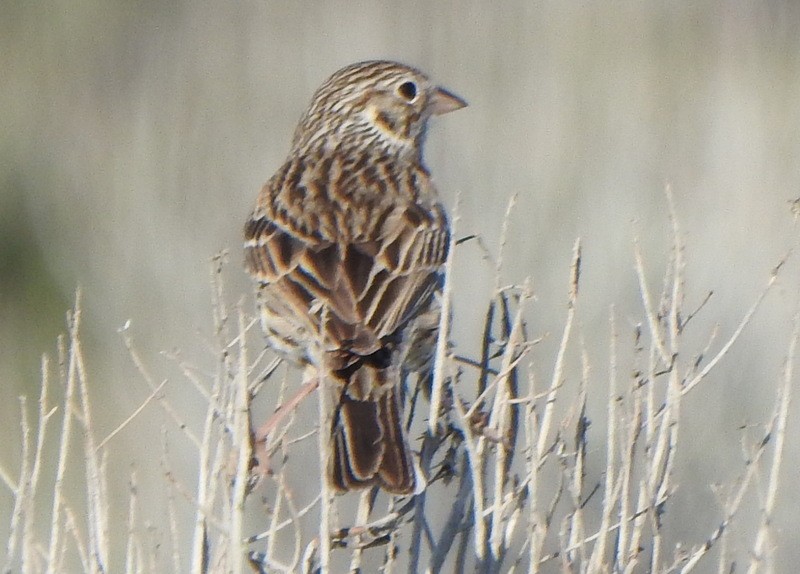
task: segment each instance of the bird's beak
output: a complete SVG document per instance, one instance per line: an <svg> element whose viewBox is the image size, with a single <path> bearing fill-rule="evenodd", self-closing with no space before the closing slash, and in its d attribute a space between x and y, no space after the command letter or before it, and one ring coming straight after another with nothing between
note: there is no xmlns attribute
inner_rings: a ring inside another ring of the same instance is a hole
<svg viewBox="0 0 800 574"><path fill-rule="evenodd" d="M467 106L467 102L452 93L442 88L435 88L428 104L432 115L442 115L462 108Z"/></svg>

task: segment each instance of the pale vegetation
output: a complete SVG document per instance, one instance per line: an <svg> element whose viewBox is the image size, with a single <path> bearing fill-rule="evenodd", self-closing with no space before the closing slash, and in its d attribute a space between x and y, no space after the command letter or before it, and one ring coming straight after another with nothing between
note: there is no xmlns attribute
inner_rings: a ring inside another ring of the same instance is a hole
<svg viewBox="0 0 800 574"><path fill-rule="evenodd" d="M192 426L183 405L164 397L165 380L156 381L126 330L121 333L150 396L115 431L94 425L92 393L81 342L81 309L79 296L54 359L43 358L39 401L20 398L20 436L19 464L0 460L0 483L11 497L0 513L10 530L2 556L3 572L315 572L323 563L333 572L688 572L771 571L775 547L770 519L777 502L800 320L786 346L782 375L774 381L775 411L756 428L742 428L743 455L738 472L716 487L720 507L716 523L702 539L676 539L671 508L675 500L709 484L678 484L674 461L692 437L683 432L685 406L714 375L776 281L782 261L732 332L707 332L700 348L684 343L705 303L684 308L684 259L690 256L672 210L672 244L661 286L647 284L646 258L634 241L633 258L641 296L641 322L622 326L612 306L608 314L607 377L597 381L579 330L581 243L577 241L564 283L563 331L553 334L530 334L525 318L536 309L531 285L504 285L502 253L497 259L496 291L486 307L484 332L459 335L481 339L481 355L465 357L441 339L433 381L408 381L407 411L414 445L428 481L427 491L415 497L392 498L374 490L330 499L324 494L302 498L320 484L318 467L305 464L319 442L317 429L293 411L278 421L255 414L263 385L280 385L279 401L261 411L289 405L306 414L316 412L317 394L296 385L265 347L249 302L231 305L223 288L224 257L215 258L213 266L216 371L208 374L175 358L185 379L207 402L204 423ZM164 435L177 433L192 445L197 469L196 481L188 483L171 471L174 454L165 438L149 460L131 472L127 511L109 496L110 466L126 459L107 445L138 415L159 409ZM137 483L144 474L155 476L169 493L161 517L144 516ZM605 432L590 433L587 401L607 403ZM743 521L737 513L745 500L756 500L760 511L756 522ZM550 335L560 340L555 356L540 356L536 343ZM159 520L163 537L154 541L148 525ZM565 366L569 355L580 358L574 376ZM444 304L449 305L449 294L467 286L449 284ZM734 530L747 546L730 542ZM320 527L320 514L331 519L327 528Z"/></svg>

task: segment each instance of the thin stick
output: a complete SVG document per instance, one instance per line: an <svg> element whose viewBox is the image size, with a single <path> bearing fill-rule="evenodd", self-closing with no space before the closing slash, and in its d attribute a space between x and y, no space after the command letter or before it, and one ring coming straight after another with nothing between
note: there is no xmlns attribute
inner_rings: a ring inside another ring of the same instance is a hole
<svg viewBox="0 0 800 574"><path fill-rule="evenodd" d="M49 359L44 355L41 362L42 386L38 403L38 414L37 441L35 449L33 465L30 474L30 485L28 491L28 497L25 502L26 508L23 528L22 547L21 555L25 561L27 568L23 570L23 574L33 570L32 565L33 557L38 551L35 547L35 535L34 531L35 519L35 502L38 489L38 483L41 476L42 462L44 455L44 448L47 435L48 423L58 408L49 406L50 374Z"/></svg>
<svg viewBox="0 0 800 574"><path fill-rule="evenodd" d="M332 500L332 493L327 478L331 445L330 440L330 434L331 422L330 418L331 410L329 395L322 383L322 372L318 371L313 374L317 379L317 384L320 388L318 395L319 413L318 411L319 431L318 437L319 447L320 473L320 511L319 548L320 574L326 574L330 573L330 557L331 547L330 524Z"/></svg>
<svg viewBox="0 0 800 574"><path fill-rule="evenodd" d="M760 526L751 556L748 574L755 574L760 568L763 562L763 557L769 534L772 515L775 507L786 436L787 421L792 390L793 370L797 344L800 336L800 312L796 312L794 319L794 328L784 366L783 386L779 391L776 409L776 419L772 425L772 434L775 438L775 446L769 476L767 494L762 513Z"/></svg>
<svg viewBox="0 0 800 574"><path fill-rule="evenodd" d="M767 284L740 322L735 331L721 349L695 377L685 384L682 390L682 394L686 394L692 390L717 364L727 353L749 323L763 300L777 280L778 275L788 256L785 256L774 269Z"/></svg>
<svg viewBox="0 0 800 574"><path fill-rule="evenodd" d="M238 371L235 383L235 390L233 425L235 432L233 439L238 452L238 458L236 468L236 476L231 497L230 535L231 553L229 567L232 572L239 572L243 570L243 560L246 550L243 532L245 513L245 499L248 485L249 465L251 458L250 424L248 368L246 338L246 320L240 304L238 308L239 339L238 362Z"/></svg>
<svg viewBox="0 0 800 574"><path fill-rule="evenodd" d="M126 574L133 574L135 571L134 567L135 561L135 548L138 542L138 538L136 534L137 510L137 496L138 488L135 468L133 469L130 476L129 483L129 499L127 529L127 538L125 570Z"/></svg>
<svg viewBox="0 0 800 574"><path fill-rule="evenodd" d="M203 441L198 444L199 452L199 458L197 482L197 504L195 512L195 521L193 533L191 555L191 574L203 574L206 570L207 553L206 548L208 533L207 525L212 511L213 501L209 494L211 487L212 465L211 454L214 431L214 424L218 412L216 406L221 389L221 385L223 374L217 375L206 412L203 430Z"/></svg>
<svg viewBox="0 0 800 574"><path fill-rule="evenodd" d="M500 282L509 228L512 213L517 202L518 194L514 192L509 199L502 223L500 237L497 259L495 269L495 293L500 293Z"/></svg>
<svg viewBox="0 0 800 574"><path fill-rule="evenodd" d="M152 393L158 386L139 356L133 345L133 341L127 331L128 325L119 330L123 337L123 341L134 364L144 380L149 387ZM185 422L172 405L162 396L156 395L159 404L166 414L173 420L176 425L191 441L198 450L201 448L201 441L190 429L189 425Z"/></svg>
<svg viewBox="0 0 800 574"><path fill-rule="evenodd" d="M555 393L561 383L567 347L569 342L572 328L574 321L579 283L581 260L581 239L576 239L573 248L573 256L570 271L570 285L567 316L558 350L543 417L536 447L537 459L543 455L549 436L549 431L553 414Z"/></svg>
<svg viewBox="0 0 800 574"><path fill-rule="evenodd" d="M605 557L613 511L617 504L617 497L621 489L621 481L617 480L616 469L616 449L617 441L623 437L618 431L617 416L618 403L616 399L617 387L617 345L618 335L615 316L615 310L612 306L609 312L610 335L609 352L609 379L607 407L606 462L604 495L601 524L598 530L598 539L593 548L590 560L587 568L588 572L601 572L601 566L605 561Z"/></svg>
<svg viewBox="0 0 800 574"><path fill-rule="evenodd" d="M459 220L460 194L457 194L451 226L450 242L447 260L445 264L445 273L441 304L441 311L433 370L428 431L431 436L436 436L438 432L438 419L441 408L447 352L447 345L449 337L451 319L450 315L452 288L452 274L453 260L455 253L455 241L456 227Z"/></svg>
<svg viewBox="0 0 800 574"><path fill-rule="evenodd" d="M527 288L523 299L520 303L504 351L501 363L501 372L505 373L496 393L489 418L489 427L495 429L501 439L496 450L494 484L492 516L489 537L493 558L500 559L504 540L504 533L503 508L499 501L503 499L507 479L507 463L510 447L507 443L506 438L510 430L510 421L511 417L509 401L511 393L512 364L520 361L525 352L515 357L518 348L524 343L523 326L523 312L528 295Z"/></svg>
<svg viewBox="0 0 800 574"><path fill-rule="evenodd" d="M63 404L65 405L58 450L57 465L51 514L51 525L47 561L47 574L52 574L60 570L61 562L59 558L62 543L64 500L62 494L64 490L64 478L66 471L67 461L70 457L70 447L74 417L72 408L74 403L77 383L76 379L77 364L72 351L67 357L62 336L61 340L60 361L68 361L65 376L65 390ZM76 296L75 310L67 317L70 322L78 322L80 318L80 290Z"/></svg>
<svg viewBox="0 0 800 574"><path fill-rule="evenodd" d="M454 400L453 404L463 433L473 484L473 505L475 553L480 560L484 558L486 550L487 530L484 514L485 494L481 462L481 458L472 436L471 426L462 405L460 400Z"/></svg>
<svg viewBox="0 0 800 574"><path fill-rule="evenodd" d="M23 518L27 500L32 494L27 490L31 459L31 432L27 412L27 400L25 396L19 397L21 418L20 419L22 450L20 456L21 463L17 484L13 484L10 476L4 476L4 480L14 494L14 505L11 515L10 530L6 547L6 560L3 572L11 572L18 541L20 537L20 524Z"/></svg>
<svg viewBox="0 0 800 574"><path fill-rule="evenodd" d="M101 441L95 448L98 452L100 450L112 439L127 426L131 423L131 421L143 411L161 392L168 382L167 378L160 383L142 403L142 404L133 411L133 413L129 416Z"/></svg>

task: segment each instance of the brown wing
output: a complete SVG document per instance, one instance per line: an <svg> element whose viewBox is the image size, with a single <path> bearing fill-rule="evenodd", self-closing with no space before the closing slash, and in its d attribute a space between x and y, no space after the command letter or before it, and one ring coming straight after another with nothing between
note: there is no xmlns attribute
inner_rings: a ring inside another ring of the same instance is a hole
<svg viewBox="0 0 800 574"><path fill-rule="evenodd" d="M264 188L257 208L245 228L247 267L261 285L261 302L265 311L264 326L286 351L314 344L323 351L344 350L359 355L367 355L376 351L404 325L428 307L441 282L441 272L449 244L448 224L442 207L432 199L420 201L419 197L432 198L434 193L424 169L416 168L411 174L395 174L384 165L348 172L348 166L337 165L336 160L312 163L294 160L287 163Z"/></svg>

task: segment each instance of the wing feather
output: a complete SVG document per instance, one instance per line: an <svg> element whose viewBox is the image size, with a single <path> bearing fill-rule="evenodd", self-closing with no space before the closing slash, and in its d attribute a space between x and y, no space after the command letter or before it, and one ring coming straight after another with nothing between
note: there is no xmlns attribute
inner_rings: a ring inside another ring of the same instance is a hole
<svg viewBox="0 0 800 574"><path fill-rule="evenodd" d="M342 168L336 161L316 162L293 160L289 164L303 163L282 168L263 190L257 207L245 227L246 266L261 286L260 298L267 311L264 316L266 331L289 343L311 336L323 351L345 349L360 356L373 353L410 321L430 306L433 295L441 286L441 274L449 245L449 230L444 210L434 199L433 189L424 170L412 177L398 175L387 188L381 188L381 179L392 173L385 165L369 171L370 178L341 177ZM353 187L332 192L324 186L305 185L308 178L331 182L334 175L315 173L322 168L334 172L340 183ZM409 180L419 186L425 181L421 202L417 189L404 195L396 193Z"/></svg>

